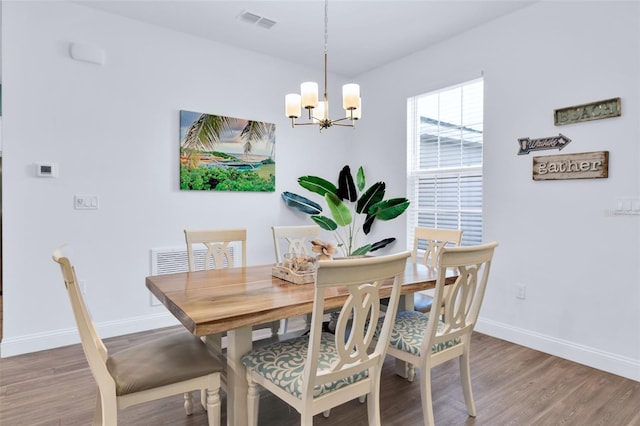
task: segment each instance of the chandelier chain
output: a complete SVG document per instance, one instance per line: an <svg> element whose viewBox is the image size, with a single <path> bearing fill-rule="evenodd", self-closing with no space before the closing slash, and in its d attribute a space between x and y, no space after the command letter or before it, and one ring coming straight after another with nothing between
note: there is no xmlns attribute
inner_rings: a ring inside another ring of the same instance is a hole
<svg viewBox="0 0 640 426"><path fill-rule="evenodd" d="M324 52L327 53L328 49L328 0L325 0L325 7L324 14L325 12L324 21Z"/></svg>

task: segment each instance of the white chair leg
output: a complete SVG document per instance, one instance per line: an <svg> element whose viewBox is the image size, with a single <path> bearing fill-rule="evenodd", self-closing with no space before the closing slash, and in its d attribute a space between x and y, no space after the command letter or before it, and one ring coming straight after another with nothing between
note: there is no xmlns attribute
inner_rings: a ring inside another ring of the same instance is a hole
<svg viewBox="0 0 640 426"><path fill-rule="evenodd" d="M469 416L476 417L476 410L474 402L471 384L470 365L470 358L467 346L463 354L459 359L460 371L460 376L466 405Z"/></svg>
<svg viewBox="0 0 640 426"><path fill-rule="evenodd" d="M100 418L94 417L94 421L98 420L97 425L117 425L118 409L115 395L109 395L103 399L99 391L97 393L97 408L96 412L101 414ZM100 408L98 411L98 405Z"/></svg>
<svg viewBox="0 0 640 426"><path fill-rule="evenodd" d="M312 315L310 314L306 314L305 317L305 330L310 330L311 326L311 321Z"/></svg>
<svg viewBox="0 0 640 426"><path fill-rule="evenodd" d="M421 369L420 380L421 401L423 414L423 420L425 426L435 426L434 418L432 401L431 382L431 367L423 365Z"/></svg>
<svg viewBox="0 0 640 426"><path fill-rule="evenodd" d="M380 385L379 374L378 377L374 379L376 381L372 385L372 389L370 394L368 394L367 400L367 404L368 422L369 426L381 426L380 407Z"/></svg>
<svg viewBox="0 0 640 426"><path fill-rule="evenodd" d="M313 426L313 416L305 412L301 414L301 426Z"/></svg>
<svg viewBox="0 0 640 426"><path fill-rule="evenodd" d="M406 377L409 382L413 382L415 378L415 365L412 364L408 362L405 365Z"/></svg>
<svg viewBox="0 0 640 426"><path fill-rule="evenodd" d="M249 381L248 390L248 426L257 426L258 422L259 402L259 393L257 384L253 381Z"/></svg>
<svg viewBox="0 0 640 426"><path fill-rule="evenodd" d="M209 426L221 426L221 402L219 392L219 387L218 387L204 391L207 395L206 400L206 406L208 421Z"/></svg>
<svg viewBox="0 0 640 426"><path fill-rule="evenodd" d="M101 396L99 391L98 389L96 396L96 405L94 413L93 422L93 426L98 426L102 425L103 415L102 410Z"/></svg>
<svg viewBox="0 0 640 426"><path fill-rule="evenodd" d="M288 330L288 322L289 322L288 318L287 318L280 320L280 334L286 334Z"/></svg>
<svg viewBox="0 0 640 426"><path fill-rule="evenodd" d="M193 412L193 403L192 392L186 392L183 394L184 402L184 407L185 411L188 416L192 414Z"/></svg>

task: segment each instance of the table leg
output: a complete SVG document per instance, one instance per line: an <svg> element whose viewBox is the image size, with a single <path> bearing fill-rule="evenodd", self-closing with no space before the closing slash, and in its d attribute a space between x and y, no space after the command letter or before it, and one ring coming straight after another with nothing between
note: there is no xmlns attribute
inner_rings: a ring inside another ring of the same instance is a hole
<svg viewBox="0 0 640 426"><path fill-rule="evenodd" d="M246 426L248 422L247 413L247 398L248 386L244 367L241 362L241 357L252 349L252 326L231 330L227 332L227 426Z"/></svg>
<svg viewBox="0 0 640 426"><path fill-rule="evenodd" d="M413 310L414 306L413 299L413 293L408 294L400 296L398 307L398 312L402 311ZM408 366L406 362L399 359L395 359L395 368L396 374L404 378L408 378L407 369L408 371Z"/></svg>

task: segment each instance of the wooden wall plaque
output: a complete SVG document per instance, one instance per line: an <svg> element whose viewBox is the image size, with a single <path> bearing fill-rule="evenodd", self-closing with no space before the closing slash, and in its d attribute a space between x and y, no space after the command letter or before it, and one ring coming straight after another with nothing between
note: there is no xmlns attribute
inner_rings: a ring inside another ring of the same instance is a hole
<svg viewBox="0 0 640 426"><path fill-rule="evenodd" d="M620 97L583 104L554 110L554 123L556 126L606 118L616 117L621 115L621 106Z"/></svg>
<svg viewBox="0 0 640 426"><path fill-rule="evenodd" d="M533 157L533 180L555 180L578 179L608 178L608 165L609 151L594 152L559 155Z"/></svg>

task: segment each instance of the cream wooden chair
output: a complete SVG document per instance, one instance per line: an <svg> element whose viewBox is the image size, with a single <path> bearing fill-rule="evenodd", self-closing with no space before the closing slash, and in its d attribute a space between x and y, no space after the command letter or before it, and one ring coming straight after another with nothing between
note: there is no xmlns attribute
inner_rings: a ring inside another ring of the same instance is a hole
<svg viewBox="0 0 640 426"><path fill-rule="evenodd" d="M498 243L494 242L478 246L442 248L439 261L437 283L435 288L434 301L437 307L445 299L446 308L442 320L436 315L429 315L415 311L404 311L397 314L388 349L388 354L409 364L407 379L413 382L416 365L420 370L420 386L424 425L434 425L431 384L431 368L451 359L459 358L461 382L468 414L474 418L476 413L471 386L471 379L469 366L471 334L476 323L484 296L493 256ZM456 282L448 286L450 290L445 294L445 280L448 267L458 275Z"/></svg>
<svg viewBox="0 0 640 426"><path fill-rule="evenodd" d="M272 230L274 245L276 262L283 262L285 253L293 253L299 255L311 255L309 248L311 240L316 239L320 233L320 227L317 225L305 225L301 226L272 226Z"/></svg>
<svg viewBox="0 0 640 426"><path fill-rule="evenodd" d="M443 247L448 246L459 246L462 238L463 230L458 230L440 229L432 228L416 227L414 231L414 238L412 254L412 261L415 265L418 261L431 269L437 267L438 261L438 257ZM433 303L433 291L427 290L427 291L414 293L414 310L426 313L431 311ZM418 251L424 249L424 253L420 256ZM442 305L439 312L442 313L444 308Z"/></svg>
<svg viewBox="0 0 640 426"><path fill-rule="evenodd" d="M97 383L97 394L93 425L113 426L117 425L118 411L130 406L180 394L186 394L184 406L188 415L192 413L193 403L190 397L193 390L206 389L206 404L209 425L220 426L220 373L223 367L208 350L201 340L185 331L173 333L166 337L156 339L133 346L110 355L97 333L83 299L74 269L67 257L63 257L61 248L53 252L53 258L60 266L81 339L82 346L92 374Z"/></svg>
<svg viewBox="0 0 640 426"><path fill-rule="evenodd" d="M301 413L301 426L312 426L313 416L353 399L367 397L368 425L380 425L379 399L380 375L399 298L401 282L409 252L387 256L355 259L319 261L316 280L312 316L312 327L309 335L272 344L252 351L243 357L242 361L247 370L249 426L257 426L259 398L258 385L268 390ZM340 311L335 334L322 333L325 296L347 288L348 297ZM380 287L385 279L392 279L393 285L387 312L381 322L378 341L374 347L370 347L381 311L379 293Z"/></svg>
<svg viewBox="0 0 640 426"><path fill-rule="evenodd" d="M316 239L320 233L320 227L317 225L305 225L301 226L272 226L272 230L274 246L274 250L276 262L284 262L284 254L291 253L298 255L312 255L309 248L311 240ZM280 329L286 334L288 327L288 319L282 319ZM310 328L311 315L306 315L306 328Z"/></svg>
<svg viewBox="0 0 640 426"><path fill-rule="evenodd" d="M194 253L194 247L203 246L207 249L203 261L203 268L207 270L227 267L240 266L246 266L246 229L240 228L238 229L200 230L184 230L186 244L189 264L189 270L192 272L197 270L196 263L196 257ZM259 329L270 328L272 333L272 337L277 337L280 325L280 321L274 321L267 324L254 326L254 329ZM240 243L240 255L229 250L232 243Z"/></svg>

